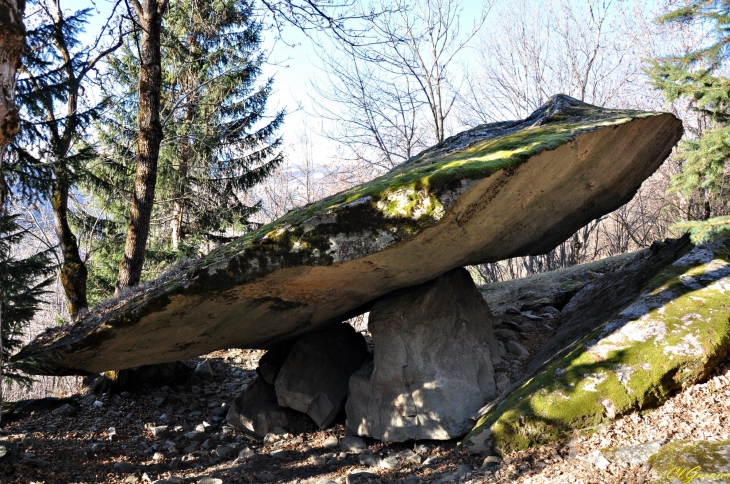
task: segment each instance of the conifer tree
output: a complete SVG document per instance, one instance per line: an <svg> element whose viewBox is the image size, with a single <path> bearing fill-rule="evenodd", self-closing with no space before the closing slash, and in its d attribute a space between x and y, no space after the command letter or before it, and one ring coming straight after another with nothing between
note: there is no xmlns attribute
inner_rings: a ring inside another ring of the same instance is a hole
<svg viewBox="0 0 730 484"><path fill-rule="evenodd" d="M730 0L694 0L690 4L659 18L660 22L694 22L712 25L712 40L708 45L684 55L654 60L649 72L656 87L662 90L669 102L682 98L688 99L700 118L707 120L709 126L698 139L687 139L680 144L679 155L683 162L682 172L672 180L672 187L688 197L700 190L704 199L704 211L700 219L677 224L676 228L690 231L695 242L704 242L730 233L730 220L726 208L728 199L725 186L728 180L725 172L730 153L730 79L722 74L730 54ZM710 203L711 198L721 198L721 203Z"/></svg>
<svg viewBox="0 0 730 484"><path fill-rule="evenodd" d="M245 0L183 0L170 5L161 34L162 76L160 117L163 128L163 140L158 161L154 211L151 218L151 231L145 258L145 270L149 277L176 258L195 255L207 244L228 240L248 229L250 217L259 207L245 202L245 192L270 174L281 161L277 131L283 120L283 112L267 115L266 106L272 87L272 80L259 81L263 56L260 50L262 24L253 17L252 2ZM102 250L119 261L120 221L128 217L133 185L134 149L136 138L134 115L138 109L138 78L137 40L134 33L109 63L109 73L114 82L108 86L114 107L99 133L103 154L95 169L96 181L88 188L108 215L97 228L109 241ZM91 291L109 291L110 266L104 261L97 259L91 261Z"/></svg>
<svg viewBox="0 0 730 484"><path fill-rule="evenodd" d="M21 109L21 130L10 149L6 173L9 179L28 199L44 199L50 201L54 217L54 226L63 260L60 270L60 279L67 298L69 312L73 318L84 312L88 306L86 291L87 271L71 221L69 201L74 185L85 176L86 165L95 155L91 147L84 142L87 128L103 106L99 105L88 105L83 95L85 79L103 58L121 45L121 39L105 49L95 50L93 46L82 46L78 38L88 21L92 9L83 9L66 16L59 0L39 0L35 2L37 24L27 32L27 48L20 71L17 96Z"/></svg>
<svg viewBox="0 0 730 484"><path fill-rule="evenodd" d="M27 230L19 226L16 215L8 215L3 213L0 217L0 292L2 296L0 307L2 338L0 361L6 361L20 347L25 327L34 317L42 300L42 296L48 292L47 288L53 280L52 274L57 269L52 260L52 248L25 256L17 256L13 253L27 234ZM4 379L28 383L30 379L11 368L4 368L3 375Z"/></svg>

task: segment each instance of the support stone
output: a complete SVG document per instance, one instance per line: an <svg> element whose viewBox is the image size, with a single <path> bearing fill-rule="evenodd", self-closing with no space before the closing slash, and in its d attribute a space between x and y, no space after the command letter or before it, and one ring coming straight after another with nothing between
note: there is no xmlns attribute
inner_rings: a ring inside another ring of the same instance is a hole
<svg viewBox="0 0 730 484"><path fill-rule="evenodd" d="M386 441L397 441L432 439L445 440L464 435L473 424L472 418L485 403L496 396L495 376L490 357L490 345L494 341L492 313L466 270L456 269L426 283L394 293L376 302L370 314L369 327L374 343L374 362L365 365L351 377L346 408L348 429L362 436L369 436Z"/></svg>

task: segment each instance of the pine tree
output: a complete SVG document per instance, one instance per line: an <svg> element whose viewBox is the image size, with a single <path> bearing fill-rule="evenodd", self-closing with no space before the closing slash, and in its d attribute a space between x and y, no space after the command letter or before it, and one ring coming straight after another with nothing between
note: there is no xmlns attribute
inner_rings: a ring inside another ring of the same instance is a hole
<svg viewBox="0 0 730 484"><path fill-rule="evenodd" d="M246 203L244 194L271 173L281 161L280 139L275 135L283 120L283 112L267 116L266 105L272 89L272 79L258 82L264 58L260 51L262 25L253 16L252 3L245 0L185 0L171 4L162 29L162 103L160 115L163 125L163 141L159 158L151 232L145 257L145 277L152 277L177 258L196 255L208 245L231 239L250 228L249 219L259 206ZM108 215L99 229L110 242L102 249L116 260L120 260L119 234L125 228L121 221L128 217L133 185L135 130L134 114L138 108L138 66L136 38L134 33L109 63L113 109L98 130L102 148L102 156L95 169L96 180L87 188ZM109 291L109 266L95 257L90 263L90 291Z"/></svg>
<svg viewBox="0 0 730 484"><path fill-rule="evenodd" d="M0 292L2 296L0 300L2 339L0 361L6 361L21 345L25 327L33 318L42 300L42 296L48 292L47 288L53 280L52 274L57 269L52 260L51 248L28 256L17 257L13 253L28 232L17 224L17 215L6 215L4 209L0 215ZM3 373L4 379L28 383L29 378L10 368L5 367Z"/></svg>
<svg viewBox="0 0 730 484"><path fill-rule="evenodd" d="M683 162L681 173L672 179L672 188L689 198L699 193L703 200L703 208L700 219L677 224L675 228L689 231L695 242L703 242L728 235L730 231L730 219L727 208L726 181L725 168L730 155L730 78L720 75L730 54L730 0L697 0L660 18L660 22L709 23L713 28L713 40L708 45L687 54L653 61L649 72L655 86L662 90L667 100L671 102L682 98L688 99L700 118L708 122L709 126L698 139L687 139L680 144L679 155Z"/></svg>
<svg viewBox="0 0 730 484"><path fill-rule="evenodd" d="M36 0L36 25L27 31L27 48L20 71L17 96L21 115L21 131L10 148L6 173L9 181L30 200L50 200L54 218L54 225L63 259L60 271L60 279L67 298L69 312L73 318L83 313L88 306L86 290L87 270L71 223L73 215L69 206L74 187L85 176L87 163L95 157L94 151L85 141L86 130L104 105L87 105L83 96L84 84L88 75L104 57L121 45L121 40L105 49L99 50L81 44L78 38L87 23L92 9L83 9L66 16L59 0Z"/></svg>

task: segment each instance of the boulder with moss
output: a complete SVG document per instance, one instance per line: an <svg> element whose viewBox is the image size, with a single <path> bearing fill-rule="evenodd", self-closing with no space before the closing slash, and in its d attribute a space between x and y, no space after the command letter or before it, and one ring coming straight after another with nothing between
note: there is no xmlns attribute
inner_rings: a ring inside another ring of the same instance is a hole
<svg viewBox="0 0 730 484"><path fill-rule="evenodd" d="M691 482L699 483L724 482L730 479L730 441L674 441L665 445L656 453L650 457L649 462L652 467L652 482L665 483L680 483L685 484Z"/></svg>
<svg viewBox="0 0 730 484"><path fill-rule="evenodd" d="M560 356L546 365L531 379L484 415L463 442L464 448L490 441L496 451L503 453L547 443L566 437L575 429L587 429L603 424L620 415L661 404L674 392L703 379L730 350L730 306L727 293L730 289L730 267L727 245L713 248L696 248L651 279L639 297L614 317L605 322Z"/></svg>
<svg viewBox="0 0 730 484"><path fill-rule="evenodd" d="M682 123L672 114L598 108L559 94L524 120L483 125L453 136L371 181L299 209L156 280L94 310L74 324L52 330L38 337L14 357L14 364L33 374L84 374L178 360L225 348L271 348L279 342L334 324L364 311L373 300L396 290L424 283L456 267L548 252L589 221L614 210L629 200L643 181L660 166L682 134Z"/></svg>

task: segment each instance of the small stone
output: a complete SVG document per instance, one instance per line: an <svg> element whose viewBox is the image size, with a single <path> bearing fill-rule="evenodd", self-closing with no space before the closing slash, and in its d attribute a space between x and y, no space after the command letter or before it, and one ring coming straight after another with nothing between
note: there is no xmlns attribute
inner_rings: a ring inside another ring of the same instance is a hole
<svg viewBox="0 0 730 484"><path fill-rule="evenodd" d="M591 452L584 457L585 462L593 465L602 470L605 470L610 465L610 461L605 457L600 449Z"/></svg>
<svg viewBox="0 0 730 484"><path fill-rule="evenodd" d="M119 439L119 437L116 431L115 427L110 427L108 428L107 433L109 441L113 442L117 442Z"/></svg>
<svg viewBox="0 0 730 484"><path fill-rule="evenodd" d="M58 415L69 417L74 416L78 413L75 407L69 404L65 404L60 407L56 409L52 412L53 414Z"/></svg>
<svg viewBox="0 0 730 484"><path fill-rule="evenodd" d="M520 359L527 359L530 355L529 351L521 345L515 341L509 340L506 345L508 351Z"/></svg>
<svg viewBox="0 0 730 484"><path fill-rule="evenodd" d="M157 426L153 427L150 429L152 434L155 439L161 439L167 437L169 434L169 430L168 426L164 425L162 426Z"/></svg>
<svg viewBox="0 0 730 484"><path fill-rule="evenodd" d="M347 476L346 480L346 484L354 484L365 483L378 478L378 476L372 473L366 471L360 470L355 470Z"/></svg>
<svg viewBox="0 0 730 484"><path fill-rule="evenodd" d="M93 402L93 406L97 408L99 408L103 406L104 405L102 401L97 400Z"/></svg>
<svg viewBox="0 0 730 484"><path fill-rule="evenodd" d="M530 311L526 311L521 313L523 317L530 321L542 321L544 317L536 315Z"/></svg>
<svg viewBox="0 0 730 484"><path fill-rule="evenodd" d="M199 480L198 479L198 484L223 484L223 480L218 478L208 477L206 476Z"/></svg>
<svg viewBox="0 0 730 484"><path fill-rule="evenodd" d="M458 478L464 477L465 476L474 470L473 466L468 464L464 464L457 469L456 474Z"/></svg>
<svg viewBox="0 0 730 484"><path fill-rule="evenodd" d="M270 445L279 441L283 440L283 435L278 433L272 432L270 432L265 435L263 440L265 445Z"/></svg>
<svg viewBox="0 0 730 484"><path fill-rule="evenodd" d="M400 465L396 456L390 456L380 461L379 466L384 469L392 469L396 468Z"/></svg>
<svg viewBox="0 0 730 484"><path fill-rule="evenodd" d="M196 431L192 431L184 434L185 438L191 441L199 442L203 442L207 440L208 438L208 434L204 432Z"/></svg>
<svg viewBox="0 0 730 484"><path fill-rule="evenodd" d="M254 476L257 481L262 482L271 482L275 480L276 478L273 473L265 472L263 473L257 474Z"/></svg>
<svg viewBox="0 0 730 484"><path fill-rule="evenodd" d="M327 479L318 479L315 484L338 484L336 483L338 482Z"/></svg>
<svg viewBox="0 0 730 484"><path fill-rule="evenodd" d="M314 456L310 459L313 465L317 466L321 466L326 464L327 459L325 456L319 455L321 456Z"/></svg>
<svg viewBox="0 0 730 484"><path fill-rule="evenodd" d="M171 476L167 478L167 482L170 484L183 484L184 482L184 480L180 478Z"/></svg>
<svg viewBox="0 0 730 484"><path fill-rule="evenodd" d="M155 452L153 455L153 459L155 462L159 462L164 460L165 458L164 454L163 454L160 452Z"/></svg>
<svg viewBox="0 0 730 484"><path fill-rule="evenodd" d="M414 450L417 454L422 454L427 453L431 450L430 449L427 445L423 444L419 444L415 445Z"/></svg>
<svg viewBox="0 0 730 484"><path fill-rule="evenodd" d="M423 467L428 467L439 463L443 461L445 459L442 457L435 456L437 457L430 457L426 459L423 462Z"/></svg>
<svg viewBox="0 0 730 484"><path fill-rule="evenodd" d="M505 312L506 314L513 315L519 315L521 314L520 310L514 307L508 307Z"/></svg>
<svg viewBox="0 0 730 484"><path fill-rule="evenodd" d="M496 329L494 332L496 337L497 337L504 340L512 340L516 341L518 338L517 334L513 331L508 329L499 328L501 329Z"/></svg>
<svg viewBox="0 0 730 484"><path fill-rule="evenodd" d="M169 464L169 468L174 471L180 469L182 465L182 460L179 458L174 458Z"/></svg>
<svg viewBox="0 0 730 484"><path fill-rule="evenodd" d="M218 456L222 461L226 461L227 460L232 459L235 454L235 450L227 446L218 446L215 451Z"/></svg>
<svg viewBox="0 0 730 484"><path fill-rule="evenodd" d="M331 449L335 448L339 445L339 441L338 437L334 436L328 436L324 441L322 445L325 448Z"/></svg>
<svg viewBox="0 0 730 484"><path fill-rule="evenodd" d="M127 399L131 397L131 396L130 392L126 391L122 391L120 394L121 397L125 399Z"/></svg>
<svg viewBox="0 0 730 484"><path fill-rule="evenodd" d="M561 313L561 311L554 307L550 306L546 306L542 308L542 311L547 314L556 315L562 314Z"/></svg>
<svg viewBox="0 0 730 484"><path fill-rule="evenodd" d="M135 472L135 467L132 465L126 462L117 462L113 464L113 469L115 472L122 473L131 473Z"/></svg>
<svg viewBox="0 0 730 484"><path fill-rule="evenodd" d="M153 399L151 403L153 406L157 407L161 406L164 402L165 401L165 397L157 397Z"/></svg>
<svg viewBox="0 0 730 484"><path fill-rule="evenodd" d="M412 474L408 474L404 479L403 483L406 484L419 484L421 481L418 477Z"/></svg>
<svg viewBox="0 0 730 484"><path fill-rule="evenodd" d="M277 449L272 451L267 454L272 457L280 460L284 460L288 458L290 453L286 450L281 449Z"/></svg>
<svg viewBox="0 0 730 484"><path fill-rule="evenodd" d="M486 468L490 468L495 467L501 465L502 461L502 457L495 455L490 455L492 456L488 456L483 460L482 467Z"/></svg>
<svg viewBox="0 0 730 484"><path fill-rule="evenodd" d="M367 448L367 444L362 438L355 436L345 436L339 443L339 445L342 450L359 453Z"/></svg>
<svg viewBox="0 0 730 484"><path fill-rule="evenodd" d="M194 370L195 375L203 379L210 380L214 380L214 374L211 366L209 360L206 359L196 365L195 372Z"/></svg>
<svg viewBox="0 0 730 484"><path fill-rule="evenodd" d="M376 455L369 452L364 452L359 454L358 460L361 465L365 465L370 467L374 467L379 466L380 462L380 458Z"/></svg>
<svg viewBox="0 0 730 484"><path fill-rule="evenodd" d="M239 451L237 459L247 459L255 455L254 451L248 447L244 447L243 449Z"/></svg>
<svg viewBox="0 0 730 484"><path fill-rule="evenodd" d="M411 450L407 449L402 451L397 454L397 458L404 464L409 465L420 465L422 460L420 456Z"/></svg>
<svg viewBox="0 0 730 484"><path fill-rule="evenodd" d="M107 444L103 442L95 442L90 444L90 450L94 452L98 451L105 447L106 447Z"/></svg>

